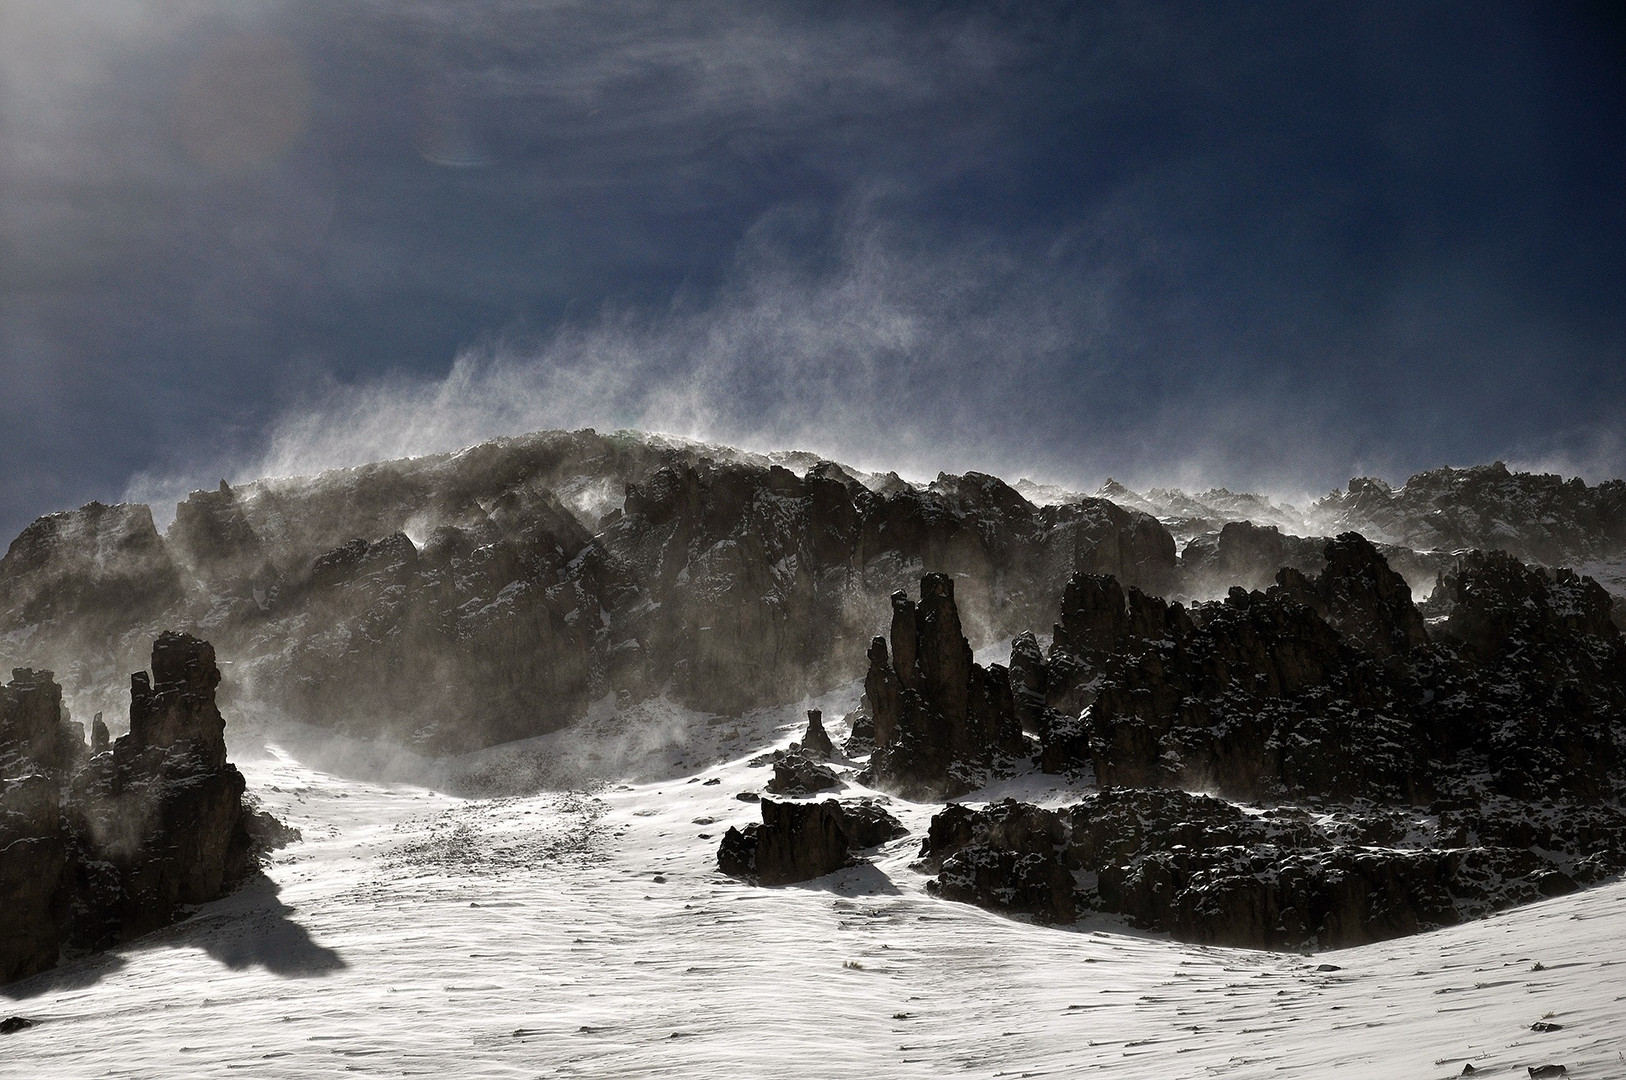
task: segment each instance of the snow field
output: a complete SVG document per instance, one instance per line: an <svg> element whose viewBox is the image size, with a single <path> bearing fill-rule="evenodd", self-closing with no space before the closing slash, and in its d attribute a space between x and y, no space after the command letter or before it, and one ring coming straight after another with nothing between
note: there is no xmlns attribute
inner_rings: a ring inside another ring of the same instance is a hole
<svg viewBox="0 0 1626 1080"><path fill-rule="evenodd" d="M0 1038L0 1077L382 1076L811 1077L1073 1076L1100 1067L1114 1077L1448 1077L1470 1062L1491 1074L1524 1076L1526 1066L1562 1062L1573 1077L1626 1077L1626 969L1618 960L1626 932L1626 885L1612 884L1428 935L1307 957L1182 945L1098 917L1070 930L1038 927L925 895L923 876L909 868L935 805L891 802L911 832L864 865L800 886L758 889L716 872L716 843L727 826L758 820L758 808L734 795L760 789L770 772L748 762L768 746L800 733L801 707L766 711L726 725L670 716L626 735L637 747L636 782L513 798L464 800L418 784L329 773L280 743L239 763L263 806L304 832L304 841L276 853L267 878L149 939L6 988L5 1012L35 1019L35 1028ZM1008 786L1047 802L1065 800L1036 776ZM583 755L582 744L554 741L556 760ZM1530 1031L1538 1020L1563 1026L1552 1033Z"/></svg>

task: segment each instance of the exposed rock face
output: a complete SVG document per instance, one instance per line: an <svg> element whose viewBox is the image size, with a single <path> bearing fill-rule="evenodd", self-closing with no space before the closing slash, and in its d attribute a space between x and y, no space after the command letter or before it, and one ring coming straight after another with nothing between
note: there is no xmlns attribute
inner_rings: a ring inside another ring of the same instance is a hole
<svg viewBox="0 0 1626 1080"><path fill-rule="evenodd" d="M885 638L872 640L865 690L873 715L875 748L866 775L883 787L912 797L960 794L971 789L1002 757L1026 753L1026 745L1014 709L1008 670L998 664L986 669L972 662L970 647L963 635L954 596L954 581L945 574L926 574L921 580L918 605L901 592L894 594L890 655Z"/></svg>
<svg viewBox="0 0 1626 1080"><path fill-rule="evenodd" d="M1097 495L1158 518L1186 547L1181 563L1189 594L1202 595L1208 572L1224 564L1214 583L1263 589L1280 566L1291 566L1308 575L1320 572L1316 551L1304 537L1355 531L1379 543L1391 565L1417 587L1426 586L1439 556L1470 549L1505 550L1522 560L1557 568L1626 556L1626 481L1611 480L1595 486L1554 475L1511 472L1501 462L1468 468L1443 468L1414 475L1399 489L1376 478L1360 478L1303 509L1273 503L1264 497L1217 489L1195 495L1158 489L1139 494L1111 481ZM1279 529L1286 552L1261 531L1226 533L1222 527L1232 523ZM1078 496L1042 490L1023 481L1017 487L1034 497L1064 501Z"/></svg>
<svg viewBox="0 0 1626 1080"><path fill-rule="evenodd" d="M1067 826L1061 814L1008 800L978 811L953 804L934 818L922 851L922 862L938 869L938 878L928 886L931 891L948 899L1030 915L1043 922L1072 923L1079 912L1076 882L1059 855L1067 843Z"/></svg>
<svg viewBox="0 0 1626 1080"><path fill-rule="evenodd" d="M1181 553L1182 584L1185 591L1193 595L1224 593L1231 585L1251 590L1268 588L1281 567L1292 567L1306 573L1318 573L1322 563L1322 541L1282 533L1275 525L1262 526L1250 521L1229 521L1216 533L1205 534L1190 541Z"/></svg>
<svg viewBox="0 0 1626 1080"><path fill-rule="evenodd" d="M1126 607L1118 608L1115 582L1095 581L1070 591L1094 604L1078 612L1085 647L1081 668L1099 671L1099 686L1088 713L1088 731L1053 732L1044 761L1053 769L1079 750L1078 737L1085 735L1099 782L1127 786L1211 787L1252 800L1266 795L1321 794L1330 797L1410 797L1423 787L1423 771L1395 713L1397 695L1378 669L1308 608L1279 596L1235 591L1228 602L1197 606L1191 612L1132 591ZM1119 634L1119 649L1098 666L1099 648L1111 633ZM1063 649L1075 638L1059 636Z"/></svg>
<svg viewBox="0 0 1626 1080"><path fill-rule="evenodd" d="M22 977L53 966L62 947L100 948L170 923L182 906L214 900L243 877L252 862L242 806L243 778L225 759L224 724L214 700L220 677L210 644L185 635L165 634L154 644L151 676L144 672L132 676L131 732L118 739L110 752L88 753L81 728L64 720L60 690L50 673L19 669L0 692L0 840L0 907L8 913L0 937L0 982Z"/></svg>
<svg viewBox="0 0 1626 1080"><path fill-rule="evenodd" d="M1415 933L1571 889L1623 865L1626 818L1617 813L1589 818L1563 837L1545 831L1534 844L1522 842L1521 832L1545 820L1544 815L1509 804L1475 820L1478 833L1450 814L1433 827L1416 813L1367 805L1312 812L1287 806L1251 813L1213 797L1166 790L1118 788L1103 791L1062 812L1006 801L979 811L952 805L934 817L922 852L924 866L940 868L933 891L947 898L1058 923L1090 908L1127 915L1136 926L1169 932L1182 940L1257 948L1341 947ZM1606 837L1616 855L1605 859L1583 852Z"/></svg>
<svg viewBox="0 0 1626 1080"><path fill-rule="evenodd" d="M1444 577L1442 605L1451 609L1439 633L1442 658L1419 674L1433 698L1427 709L1431 736L1441 754L1483 763L1495 792L1521 799L1579 799L1591 804L1622 796L1620 769L1626 744L1626 641L1609 616L1610 598L1593 580L1567 572L1527 567L1503 553L1469 553Z"/></svg>
<svg viewBox="0 0 1626 1080"><path fill-rule="evenodd" d="M812 691L863 670L862 641L889 597L925 569L940 571L966 586L959 603L981 632L1014 631L1031 619L1043 597L1078 567L1118 567L1130 580L1165 581L1176 563L1172 540L1154 520L1103 503L1037 509L996 478L982 475L942 476L927 489L871 490L837 467L820 465L801 478L786 470L704 460L665 467L629 488L624 514L599 537L653 604L628 623L649 690L670 676L672 691L707 708L731 710Z"/></svg>
<svg viewBox="0 0 1626 1080"><path fill-rule="evenodd" d="M1048 700L1048 673L1042 652L1032 631L1025 631L1013 640L1009 670L1013 711L1016 721L1025 733L1038 736L1043 742L1054 716Z"/></svg>
<svg viewBox="0 0 1626 1080"><path fill-rule="evenodd" d="M1265 593L1234 590L1224 603L1181 608L1099 577L1080 576L1069 583L1044 676L1050 701L1085 718L1054 720L1047 729L1043 762L1055 772L1091 760L1103 785L1213 788L1238 798L1365 798L1427 802L1467 755L1486 762L1504 790L1518 790L1510 754L1494 750L1500 740L1540 759L1555 759L1555 751L1539 749L1532 724L1563 739L1568 768L1535 770L1552 782L1598 791L1601 774L1583 763L1617 761L1616 737L1600 716L1624 716L1619 641L1602 590L1566 573L1551 576L1497 556L1465 558L1447 590L1479 591L1443 629L1477 643L1461 648L1449 635L1431 643L1408 588L1372 544L1348 534L1326 545L1327 570L1312 578L1287 568ZM1490 727L1469 716L1504 718ZM1513 640L1532 651L1497 646Z"/></svg>
<svg viewBox="0 0 1626 1080"><path fill-rule="evenodd" d="M1325 570L1311 579L1289 568L1277 576L1281 591L1289 599L1307 605L1349 641L1358 651L1381 659L1408 653L1428 641L1423 616L1413 602L1411 589L1403 577L1391 569L1377 547L1358 534L1346 533L1324 545Z"/></svg>
<svg viewBox="0 0 1626 1080"><path fill-rule="evenodd" d="M52 664L73 695L144 662L139 653L162 626L200 627L234 663L235 685L308 721L362 734L388 734L428 751L454 751L551 730L568 724L608 692L632 701L663 692L686 704L722 713L789 700L863 674L869 627L887 611L888 597L930 568L955 576L966 635L978 641L1030 626L1071 573L1088 569L1161 589L1177 566L1173 539L1153 518L1096 499L1039 508L990 475L942 476L926 488L855 472L808 455L759 456L657 438L584 431L496 441L461 452L195 493L180 507L167 536L159 538L144 507L96 507L36 521L0 563L0 664L10 641L28 641L30 663ZM75 699L87 712L116 703Z"/></svg>
<svg viewBox="0 0 1626 1080"><path fill-rule="evenodd" d="M47 515L27 527L12 543L0 563L0 625L11 627L54 622L70 617L88 632L125 628L145 617L155 616L180 597L182 588L179 574L146 506L131 504L105 505L93 502L77 510Z"/></svg>
<svg viewBox="0 0 1626 1080"><path fill-rule="evenodd" d="M1100 576L1079 575L1068 585L1051 655L1039 666L1021 643L1023 686L1042 687L1047 703L1093 694L1077 726L1048 706L1044 761L1059 768L1092 761L1104 789L1063 815L1007 803L980 812L952 806L934 819L923 854L941 869L937 889L946 897L1049 919L1061 918L1066 890L1047 853L1078 874L1077 901L1189 940L1269 948L1333 947L1407 934L1575 888L1626 868L1626 786L1619 772L1626 729L1626 644L1610 617L1610 598L1595 582L1572 573L1528 567L1504 553L1463 555L1443 577L1430 610L1444 612L1432 641L1406 586L1373 545L1347 534L1327 544L1324 573L1310 577L1286 568L1266 593L1234 589L1226 602L1182 609ZM1275 806L1259 813L1175 789L1195 786Z"/></svg>
<svg viewBox="0 0 1626 1080"><path fill-rule="evenodd" d="M765 885L786 884L818 878L851 863L853 851L875 846L905 833L898 821L873 801L844 804L831 799L820 802L779 802L767 798L760 801L762 823L741 829L730 827L719 846L719 868L729 875L753 879Z"/></svg>
<svg viewBox="0 0 1626 1080"><path fill-rule="evenodd" d="M218 769L225 765L224 720L215 704L215 693L221 678L211 644L181 633L167 632L154 641L150 673L138 672L131 676L130 732L118 743L128 757L151 748L169 752L181 747L207 768Z"/></svg>

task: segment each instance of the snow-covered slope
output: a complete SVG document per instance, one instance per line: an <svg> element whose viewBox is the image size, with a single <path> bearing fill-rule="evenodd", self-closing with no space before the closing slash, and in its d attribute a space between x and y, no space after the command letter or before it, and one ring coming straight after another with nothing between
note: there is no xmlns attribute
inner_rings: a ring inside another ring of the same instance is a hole
<svg viewBox="0 0 1626 1080"><path fill-rule="evenodd" d="M1558 1062L1574 1077L1626 1076L1626 1037L1618 1023L1625 994L1626 885L1608 885L1427 935L1309 957L1173 944L1100 918L1067 931L1032 925L929 897L911 863L934 805L891 803L915 834L886 846L872 863L799 886L760 889L715 871L716 837L758 813L736 793L759 790L768 773L750 759L797 734L803 705L837 715L857 697L851 686L820 700L723 721L649 706L631 716L603 708L577 733L546 736L473 762L488 777L508 755L557 778L625 774L632 779L518 797L465 800L441 790L462 763L432 765L275 727L233 731L233 753L263 805L303 831L306 840L278 853L265 881L202 909L191 919L135 945L5 987L5 1012L32 1018L35 1027L0 1037L0 1077L315 1075L810 1077L1072 1076L1099 1067L1115 1077L1451 1077L1467 1063L1499 1075ZM1071 796L1032 776L1013 794L1055 804Z"/></svg>

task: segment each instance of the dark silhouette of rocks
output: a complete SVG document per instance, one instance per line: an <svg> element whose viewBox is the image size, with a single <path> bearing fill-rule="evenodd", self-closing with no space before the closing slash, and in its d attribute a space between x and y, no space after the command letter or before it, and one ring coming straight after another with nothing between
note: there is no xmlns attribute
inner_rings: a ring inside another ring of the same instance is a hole
<svg viewBox="0 0 1626 1080"><path fill-rule="evenodd" d="M892 595L891 651L880 636L872 640L865 689L872 713L875 748L865 775L880 787L913 797L951 797L974 788L1002 756L1024 755L1027 746L1014 710L1008 670L1000 665L985 668L972 662L970 646L962 633L952 577L934 572L922 577L918 605L901 592Z"/></svg>
<svg viewBox="0 0 1626 1080"><path fill-rule="evenodd" d="M762 823L727 830L719 846L718 868L728 875L754 880L765 885L787 884L817 878L853 863L853 853L906 834L900 823L872 799L843 804L833 799L820 802L782 802L764 798L760 802Z"/></svg>
<svg viewBox="0 0 1626 1080"><path fill-rule="evenodd" d="M806 795L840 786L840 780L832 769L800 753L788 753L779 757L773 762L774 776L766 786L766 790L775 794Z"/></svg>
<svg viewBox="0 0 1626 1080"><path fill-rule="evenodd" d="M1275 575L1280 589L1288 599L1307 605L1342 635L1358 651L1381 659L1408 652L1428 642L1423 616L1412 600L1412 592L1404 577L1392 570L1378 548L1357 533L1345 533L1324 545L1325 570L1312 578L1288 568Z"/></svg>
<svg viewBox="0 0 1626 1080"><path fill-rule="evenodd" d="M787 885L826 875L854 862L854 852L884 844L907 833L902 824L873 799L842 803L830 798L820 802L780 802L764 798L762 824L728 829L717 849L717 868L733 877L748 878L764 885Z"/></svg>
<svg viewBox="0 0 1626 1080"><path fill-rule="evenodd" d="M1260 948L1342 947L1415 933L1549 895L1542 885L1558 866L1575 860L1573 838L1568 851L1478 842L1446 823L1421 846L1409 847L1417 818L1406 811L1365 805L1308 810L1287 805L1252 813L1221 799L1174 790L1110 788L1064 810L1047 810L1007 800L980 811L953 804L934 817L922 849L922 866L939 874L931 890L940 896L1050 922L1068 922L1089 908L1127 915L1133 924L1197 942Z"/></svg>
<svg viewBox="0 0 1626 1080"><path fill-rule="evenodd" d="M1284 533L1274 525L1261 525L1244 520L1227 522L1215 533L1203 534L1192 539L1181 552L1182 585L1185 592L1195 595L1223 592L1232 585L1251 590L1268 588L1280 568L1289 567L1308 573L1318 573L1322 565L1322 541Z"/></svg>
<svg viewBox="0 0 1626 1080"><path fill-rule="evenodd" d="M854 799L840 803L851 850L860 850L875 847L906 835L908 831L878 800L871 798Z"/></svg>
<svg viewBox="0 0 1626 1080"><path fill-rule="evenodd" d="M1626 729L1626 650L1601 586L1576 574L1526 566L1504 553L1468 553L1456 559L1428 608L1440 614L1431 635L1407 588L1373 544L1348 534L1326 544L1324 572L1311 577L1286 568L1267 592L1233 589L1226 601L1183 608L1093 574L1068 582L1050 656L1037 661L1033 642L1017 641L1027 712L1044 716L1044 765L1057 771L1092 764L1103 789L1063 814L1007 803L976 811L951 806L934 819L922 852L943 896L1055 921L1067 910L1050 854L1080 875L1074 901L1189 940L1267 948L1335 947L1412 933L1580 887L1626 869L1626 831L1619 741ZM1191 789L1214 790L1270 808L1254 813Z"/></svg>
<svg viewBox="0 0 1626 1080"><path fill-rule="evenodd" d="M1486 765L1498 790L1520 797L1545 788L1598 797L1619 754L1610 718L1626 716L1621 637L1609 616L1610 598L1598 585L1571 573L1530 568L1503 554L1466 554L1445 575L1429 610L1447 612L1431 638L1408 589L1373 544L1347 534L1326 544L1326 571L1311 577L1286 568L1267 592L1236 590L1222 603L1170 604L1101 576L1078 575L1067 585L1050 655L1028 682L1043 681L1048 709L1042 762L1052 772L1093 764L1101 784L1209 788L1243 799L1355 798L1425 803L1466 775L1465 761Z"/></svg>
<svg viewBox="0 0 1626 1080"><path fill-rule="evenodd" d="M922 849L922 864L936 869L938 876L927 888L943 898L1029 915L1042 922L1070 923L1076 920L1078 910L1076 882L1061 858L1067 839L1066 825L1058 813L1007 800L978 811L953 804L934 818Z"/></svg>
<svg viewBox="0 0 1626 1080"><path fill-rule="evenodd" d="M821 711L816 709L807 711L808 724L800 744L794 744L804 756L821 761L830 759L835 753L834 744L823 726Z"/></svg>
<svg viewBox="0 0 1626 1080"><path fill-rule="evenodd" d="M1084 739L1102 785L1212 787L1237 797L1254 798L1299 792L1346 798L1358 794L1405 798L1419 789L1421 765L1403 752L1411 741L1393 730L1404 722L1392 715L1396 694L1379 672L1310 609L1283 596L1234 590L1226 602L1185 608L1131 590L1121 608L1116 582L1086 581L1068 591L1085 605L1065 616L1057 640L1063 652L1082 641L1071 668L1097 678L1087 723L1053 729L1043 761L1051 769L1082 761ZM1120 644L1114 653L1102 649L1115 633Z"/></svg>
<svg viewBox="0 0 1626 1080"><path fill-rule="evenodd" d="M18 668L0 696L0 826L0 906L8 913L0 933L0 981L9 981L53 967L62 948L97 949L171 923L184 907L215 899L241 880L251 867L251 844L242 803L244 779L226 760L223 721L214 701L220 677L211 645L186 635L166 632L153 645L151 671L132 675L131 730L95 754L85 746L82 726L67 721L61 690L50 673ZM105 747L105 726L96 742Z"/></svg>

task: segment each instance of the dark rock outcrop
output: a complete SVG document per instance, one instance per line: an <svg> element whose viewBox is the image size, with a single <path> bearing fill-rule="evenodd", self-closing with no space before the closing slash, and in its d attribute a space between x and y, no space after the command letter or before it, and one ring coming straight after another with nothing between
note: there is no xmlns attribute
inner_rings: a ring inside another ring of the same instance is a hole
<svg viewBox="0 0 1626 1080"><path fill-rule="evenodd" d="M1218 532L1194 537L1181 553L1181 584L1186 593L1196 596L1223 594L1229 587L1236 586L1251 590L1268 588L1281 568L1290 567L1308 574L1318 573L1323 567L1322 541L1284 533L1274 525L1262 525L1244 520L1226 522Z"/></svg>
<svg viewBox="0 0 1626 1080"><path fill-rule="evenodd" d="M781 802L763 798L760 802L762 823L727 830L720 844L718 857L719 869L732 876L751 879L765 885L789 884L821 877L853 862L853 852L885 842L906 833L896 819L871 799L845 805L833 799L820 802Z"/></svg>
<svg viewBox="0 0 1626 1080"><path fill-rule="evenodd" d="M1068 585L1051 655L1038 664L1024 647L1024 687L1042 687L1047 706L1044 762L1059 769L1092 762L1103 789L1064 815L1006 803L979 812L952 806L934 818L923 854L939 871L942 896L1057 919L1043 883L1059 881L1044 859L1050 850L1081 878L1081 902L1189 940L1266 948L1336 947L1416 932L1579 887L1626 869L1626 788L1619 770L1626 731L1626 649L1601 586L1571 572L1528 567L1504 553L1467 553L1444 575L1430 609L1440 614L1432 640L1408 589L1375 546L1347 534L1326 545L1326 570L1312 578L1287 568L1265 593L1234 589L1225 602L1182 609L1100 576L1079 575ZM1182 790L1196 787L1269 806L1257 811ZM1088 697L1078 724L1053 708L1077 693Z"/></svg>
<svg viewBox="0 0 1626 1080"><path fill-rule="evenodd" d="M59 688L50 673L19 669L0 696L0 856L0 905L7 913L0 935L0 982L22 977L52 966L63 948L101 948L170 923L183 908L217 898L244 877L252 863L242 799L244 779L226 760L223 722L214 700L220 675L208 642L167 632L153 646L151 672L132 676L131 729L107 750L88 752L81 727L66 721Z"/></svg>
<svg viewBox="0 0 1626 1080"><path fill-rule="evenodd" d="M963 634L954 595L954 580L935 572L922 577L918 605L901 592L892 595L891 650L880 636L872 641L865 690L873 716L875 748L865 775L883 788L914 797L952 796L972 789L1002 757L1025 754L1026 744L1015 714L1008 671L998 664L986 669L972 662L970 647Z"/></svg>
<svg viewBox="0 0 1626 1080"><path fill-rule="evenodd" d="M799 746L802 754L815 760L829 760L835 753L834 744L823 726L821 711L816 709L807 711L808 725Z"/></svg>
<svg viewBox="0 0 1626 1080"><path fill-rule="evenodd" d="M840 804L851 849L855 851L879 846L906 835L908 831L894 815L884 808L881 801L871 798L844 801Z"/></svg>
<svg viewBox="0 0 1626 1080"><path fill-rule="evenodd" d="M953 804L934 818L922 849L922 863L937 870L938 877L927 886L933 894L984 907L1029 915L1042 922L1072 923L1078 915L1077 883L1059 855L1067 843L1067 825L1058 813L1007 800L977 811Z"/></svg>
<svg viewBox="0 0 1626 1080"><path fill-rule="evenodd" d="M1097 581L1072 592L1106 598L1092 613L1098 624L1075 666L1100 675L1088 713L1089 756L1103 785L1210 787L1244 798L1299 794L1408 798L1427 790L1397 691L1371 659L1364 657L1311 609L1280 594L1234 592L1226 602L1183 608L1131 591L1126 608L1116 609L1117 584ZM1077 750L1052 738L1044 760L1053 768ZM1118 635L1118 650L1100 658L1106 632ZM1064 651L1073 638L1065 633L1056 638Z"/></svg>
<svg viewBox="0 0 1626 1080"><path fill-rule="evenodd" d="M1348 532L1325 544L1325 570L1311 578L1289 568L1276 576L1280 590L1288 599L1307 605L1334 628L1358 651L1381 659L1408 652L1428 642L1424 618L1413 601L1411 589L1402 576L1391 569L1377 547L1358 534Z"/></svg>
<svg viewBox="0 0 1626 1080"><path fill-rule="evenodd" d="M804 795L839 787L840 780L832 769L799 753L790 753L779 757L773 762L774 776L766 786L766 790L775 794Z"/></svg>
<svg viewBox="0 0 1626 1080"><path fill-rule="evenodd" d="M1535 845L1517 843L1518 832L1544 819L1540 813L1506 804L1479 818L1483 836L1464 830L1461 821L1445 819L1431 829L1412 812L1371 806L1325 807L1315 813L1289 806L1250 811L1216 798L1171 790L1119 788L1100 791L1065 812L1005 801L981 810L952 805L934 817L922 851L922 865L939 873L930 890L945 898L1061 923L1088 909L1125 914L1133 924L1197 942L1258 948L1345 947L1446 925L1577 887L1572 871L1596 856L1583 853L1607 837L1617 853L1626 818L1616 812L1596 817L1562 837L1546 831Z"/></svg>
<svg viewBox="0 0 1626 1080"><path fill-rule="evenodd" d="M1495 788L1512 795L1555 789L1599 798L1622 751L1616 726L1626 715L1626 656L1603 589L1571 572L1532 569L1504 555L1465 554L1444 577L1429 610L1448 612L1431 641L1408 588L1372 544L1348 534L1326 544L1326 570L1312 578L1286 568L1265 593L1234 589L1226 601L1182 608L1100 576L1078 575L1067 585L1051 652L1040 672L1051 714L1044 733L1043 767L1058 772L1092 762L1102 784L1212 788L1242 799L1348 798L1424 802L1463 782L1475 767L1489 767Z"/></svg>

